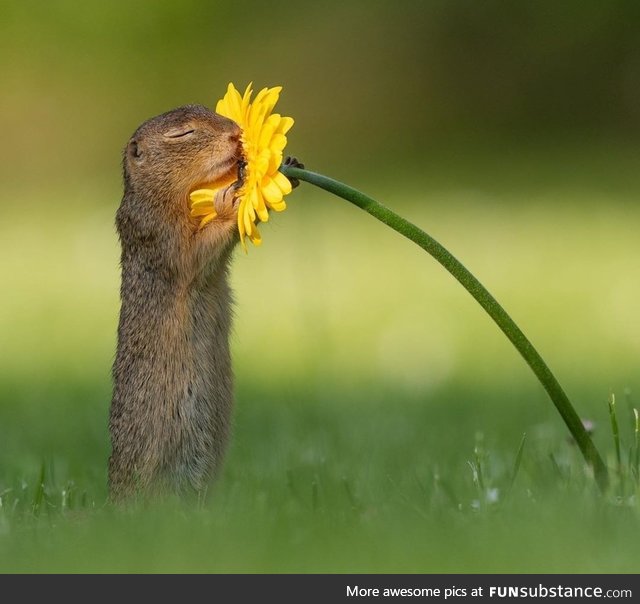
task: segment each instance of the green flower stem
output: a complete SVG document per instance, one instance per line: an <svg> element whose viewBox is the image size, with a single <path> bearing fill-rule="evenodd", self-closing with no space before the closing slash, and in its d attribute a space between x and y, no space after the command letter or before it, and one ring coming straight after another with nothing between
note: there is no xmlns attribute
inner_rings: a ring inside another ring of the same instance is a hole
<svg viewBox="0 0 640 604"><path fill-rule="evenodd" d="M532 344L503 308L473 274L466 269L453 255L438 242L416 226L361 192L338 181L304 169L282 165L281 170L285 176L305 181L325 190L354 204L418 245L434 257L445 269L451 273L485 310L516 348L532 370L549 395L580 449L585 459L593 469L595 478L603 493L608 487L608 475L607 468L566 394L549 368Z"/></svg>

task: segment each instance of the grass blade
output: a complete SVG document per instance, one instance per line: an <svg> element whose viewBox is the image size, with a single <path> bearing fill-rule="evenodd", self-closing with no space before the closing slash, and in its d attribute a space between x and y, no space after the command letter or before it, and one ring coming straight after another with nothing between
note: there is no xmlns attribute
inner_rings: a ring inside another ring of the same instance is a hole
<svg viewBox="0 0 640 604"><path fill-rule="evenodd" d="M616 412L615 395L611 393L611 397L608 404L611 423L611 427L613 435L616 456L617 468L618 473L621 477L622 471L622 466L620 444L620 438L619 429Z"/></svg>
<svg viewBox="0 0 640 604"><path fill-rule="evenodd" d="M640 465L640 420L638 411L635 407L633 410L634 416L634 435L635 457L633 462L633 466L635 471L636 481L640 479L639 473Z"/></svg>
<svg viewBox="0 0 640 604"><path fill-rule="evenodd" d="M521 464L524 448L526 440L526 433L524 433L517 451L509 486L509 492L513 487L514 483L519 471Z"/></svg>
<svg viewBox="0 0 640 604"><path fill-rule="evenodd" d="M39 477L34 495L32 506L32 511L34 515L38 515L41 509L45 494L45 463L43 460L41 467Z"/></svg>

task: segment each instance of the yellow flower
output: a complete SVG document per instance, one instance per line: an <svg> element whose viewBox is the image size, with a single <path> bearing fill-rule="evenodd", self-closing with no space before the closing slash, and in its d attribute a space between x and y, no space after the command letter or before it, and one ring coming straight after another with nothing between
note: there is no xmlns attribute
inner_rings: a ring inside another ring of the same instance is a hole
<svg viewBox="0 0 640 604"><path fill-rule="evenodd" d="M282 163L283 151L287 143L286 133L294 125L294 120L272 112L283 87L264 88L258 92L251 103L252 85L248 85L242 97L231 82L224 97L217 103L216 112L235 121L242 129L241 143L246 164L244 182L239 191L238 228L242 245L246 251L245 236L258 246L262 241L256 225L256 221L266 222L269 218L269 210L281 211L287 208L283 197L292 191L291 183L278 169ZM214 218L213 200L218 189L199 189L190 194L192 216L201 218L201 228ZM221 187L231 183L225 182Z"/></svg>

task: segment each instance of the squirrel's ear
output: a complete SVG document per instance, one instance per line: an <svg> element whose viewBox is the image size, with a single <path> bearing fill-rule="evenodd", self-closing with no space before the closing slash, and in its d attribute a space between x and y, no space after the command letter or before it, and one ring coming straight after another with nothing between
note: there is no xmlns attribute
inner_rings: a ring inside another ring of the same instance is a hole
<svg viewBox="0 0 640 604"><path fill-rule="evenodd" d="M142 151L139 147L138 142L134 139L129 142L128 147L128 154L132 157L136 159L140 159L142 156Z"/></svg>

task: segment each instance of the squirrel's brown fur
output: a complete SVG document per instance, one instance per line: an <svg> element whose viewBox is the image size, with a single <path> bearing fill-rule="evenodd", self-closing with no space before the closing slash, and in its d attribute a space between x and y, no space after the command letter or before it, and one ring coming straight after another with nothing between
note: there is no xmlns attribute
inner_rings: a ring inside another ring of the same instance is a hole
<svg viewBox="0 0 640 604"><path fill-rule="evenodd" d="M122 271L121 304L117 353L113 369L114 389L110 417L112 451L109 462L110 495L117 500L137 492L202 491L221 461L228 437L232 399L232 374L228 340L231 317L231 295L227 280L228 261L237 238L234 184L221 191L216 198L217 217L202 229L188 211L188 193L227 176L229 182L236 181L240 155L239 140L241 130L235 123L201 106L188 105L143 122L124 151L124 196L115 218L122 248L121 265Z"/></svg>

